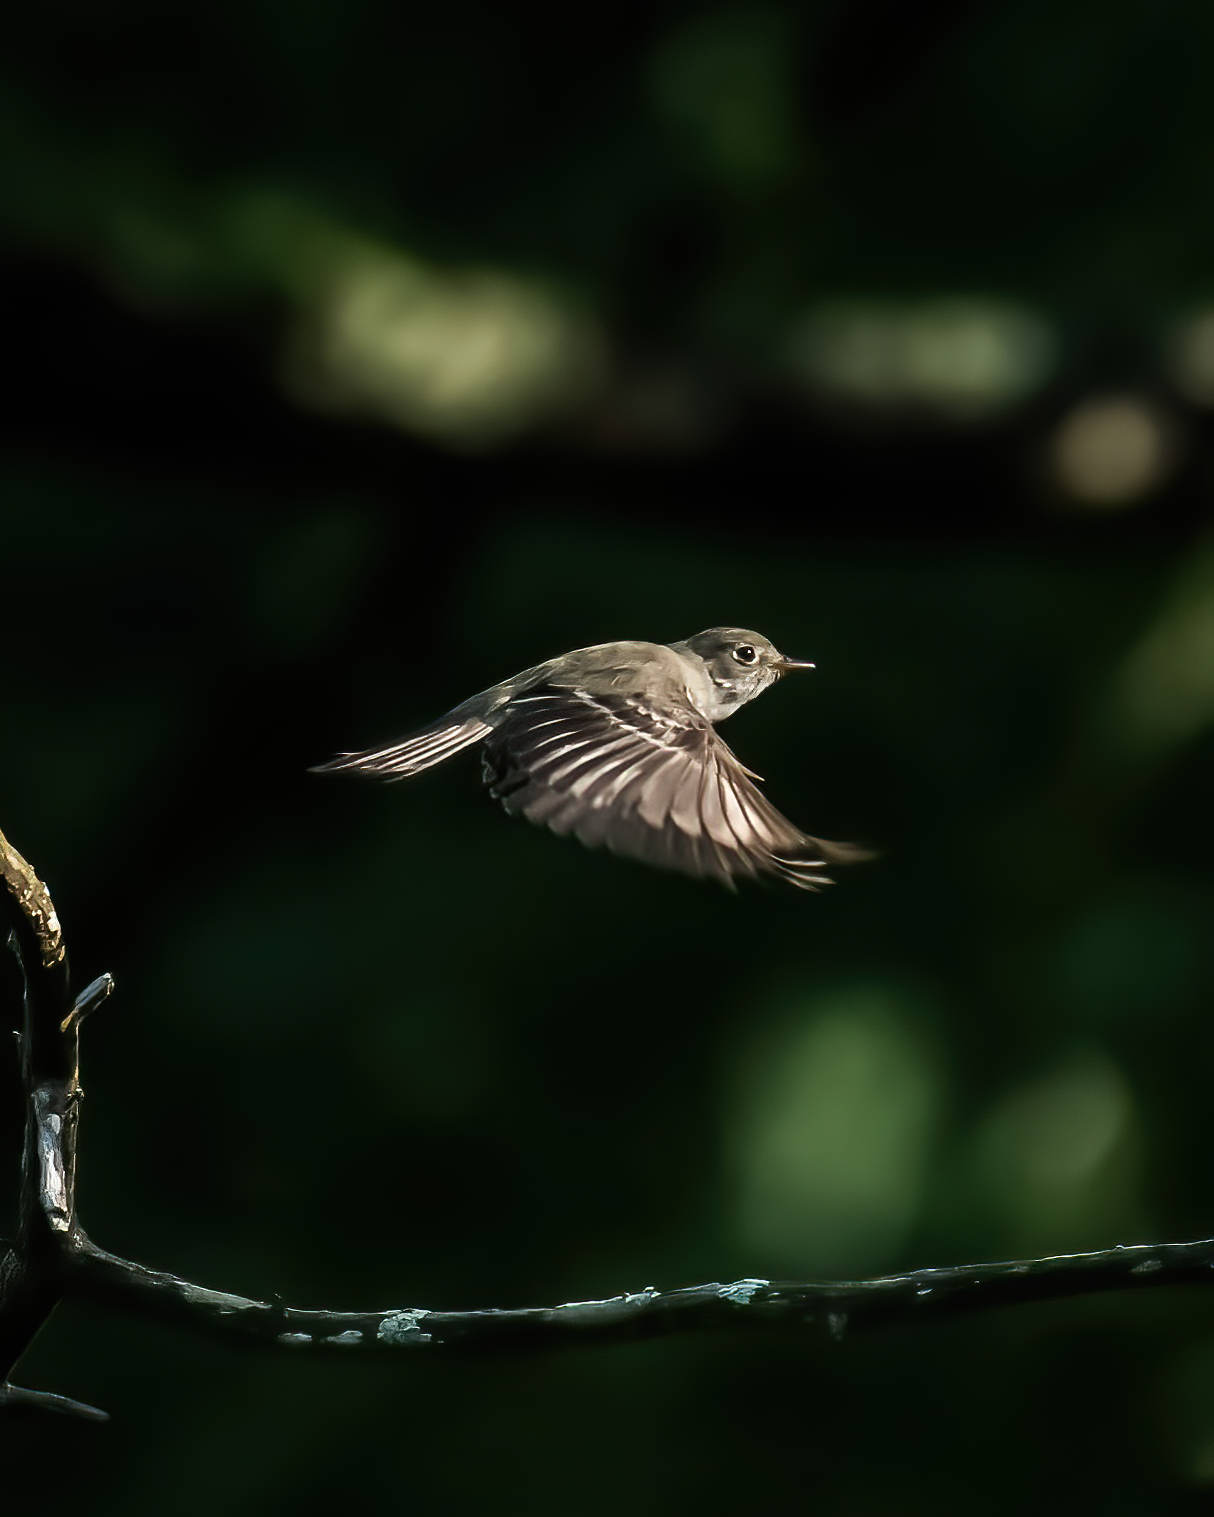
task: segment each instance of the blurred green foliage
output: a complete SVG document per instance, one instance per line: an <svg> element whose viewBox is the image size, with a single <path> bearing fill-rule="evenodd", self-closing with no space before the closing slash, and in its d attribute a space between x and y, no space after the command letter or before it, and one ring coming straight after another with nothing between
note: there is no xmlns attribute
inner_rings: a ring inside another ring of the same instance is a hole
<svg viewBox="0 0 1214 1517"><path fill-rule="evenodd" d="M1095 23L1039 4L908 13L887 3L621 11L594 39L520 11L261 4L186 14L125 1L22 15L0 66L0 111L22 150L5 174L13 371L0 540L5 625L0 824L53 886L80 979L111 968L120 992L86 1033L82 1219L102 1244L217 1286L325 1306L532 1304L719 1277L852 1274L1211 1232L1214 560L1208 535L1209 417L1200 398L1211 211L1198 183L1211 138L1202 44L1214 21L1195 5L1114 3ZM335 1503L442 1511L891 1513L1203 1510L1214 1478L1214 1296L1194 1290L1031 1308L835 1342L684 1341L494 1363L274 1359L67 1307L36 1343L22 1378L109 1407L110 1427L23 1431L23 1460L63 1459L97 1513L327 1511ZM510 824L480 793L474 759L389 789L308 777L308 762L400 732L509 672L564 648L618 636L672 639L721 621L756 626L820 671L739 715L725 734L797 822L884 850L820 898L706 891ZM1115 449L1125 486L1067 513L1064 420L1112 388L1167 437L1155 474ZM1169 365L1183 327L1189 389Z"/></svg>

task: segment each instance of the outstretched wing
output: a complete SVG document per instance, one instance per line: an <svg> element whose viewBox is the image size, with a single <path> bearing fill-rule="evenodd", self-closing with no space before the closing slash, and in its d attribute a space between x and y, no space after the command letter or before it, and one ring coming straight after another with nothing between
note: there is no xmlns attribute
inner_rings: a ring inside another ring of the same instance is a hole
<svg viewBox="0 0 1214 1517"><path fill-rule="evenodd" d="M443 761L483 737L491 729L476 717L460 719L453 713L397 742L359 752L341 754L329 762L313 766L311 773L348 772L366 774L389 781L406 778Z"/></svg>
<svg viewBox="0 0 1214 1517"><path fill-rule="evenodd" d="M814 838L800 831L769 803L711 724L690 706L658 709L635 695L593 693L546 684L510 701L505 718L485 740L485 780L508 812L640 861L732 885L737 876L771 875L807 890L831 883L823 871L828 865L865 857L863 850Z"/></svg>

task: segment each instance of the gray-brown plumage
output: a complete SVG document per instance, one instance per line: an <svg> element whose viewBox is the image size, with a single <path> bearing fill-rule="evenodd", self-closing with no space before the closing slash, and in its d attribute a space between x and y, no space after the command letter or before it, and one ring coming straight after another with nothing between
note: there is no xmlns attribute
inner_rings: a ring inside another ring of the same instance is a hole
<svg viewBox="0 0 1214 1517"><path fill-rule="evenodd" d="M507 810L593 846L733 887L737 877L773 876L805 890L830 883L825 867L869 857L863 848L808 836L780 814L751 782L760 778L744 767L715 731L715 725L791 670L814 666L784 657L766 638L743 629L712 628L680 643L615 642L579 649L525 671L458 705L433 724L395 744L340 756L317 772L350 771L394 781L418 773L478 741L483 745L485 781Z"/></svg>

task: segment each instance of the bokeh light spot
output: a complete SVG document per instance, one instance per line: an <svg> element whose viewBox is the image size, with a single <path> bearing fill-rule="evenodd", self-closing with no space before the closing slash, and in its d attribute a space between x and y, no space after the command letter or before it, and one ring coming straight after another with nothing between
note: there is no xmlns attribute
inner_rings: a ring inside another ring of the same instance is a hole
<svg viewBox="0 0 1214 1517"><path fill-rule="evenodd" d="M1118 1067L1103 1050L1091 1049L1080 1052L1007 1094L987 1115L976 1136L973 1153L983 1193L997 1200L1016 1246L1047 1248L1063 1237L1079 1238L1084 1226L1104 1217L1116 1218L1124 1209L1132 1178L1126 1140L1135 1127L1132 1092Z"/></svg>
<svg viewBox="0 0 1214 1517"><path fill-rule="evenodd" d="M766 1269L833 1273L880 1266L898 1245L916 1216L940 1094L940 1075L903 999L889 986L856 986L812 996L791 1014L784 1010L762 1035L750 1059L742 1061L738 1120L734 1128L739 1227L747 1248L757 1249Z"/></svg>
<svg viewBox="0 0 1214 1517"><path fill-rule="evenodd" d="M354 258L335 271L323 295L308 308L289 355L288 378L297 394L320 406L374 413L399 426L465 445L489 445L563 413L597 382L601 354L594 329L553 293L519 278L491 271L440 272L396 252Z"/></svg>
<svg viewBox="0 0 1214 1517"><path fill-rule="evenodd" d="M816 393L861 406L879 408L908 408L939 412L955 420L984 416L1015 404L1043 384L1052 367L1055 344L1048 325L1023 306L1000 300L958 297L901 304L832 300L811 311L793 335L790 347L791 362Z"/></svg>
<svg viewBox="0 0 1214 1517"><path fill-rule="evenodd" d="M1205 408L1214 408L1214 309L1206 308L1193 313L1174 327L1169 345L1169 365L1173 381L1187 400Z"/></svg>
<svg viewBox="0 0 1214 1517"><path fill-rule="evenodd" d="M1199 549L1184 567L1157 618L1131 652L1113 680L1106 725L1110 736L1123 748L1137 754L1159 752L1187 742L1214 722L1214 548Z"/></svg>
<svg viewBox="0 0 1214 1517"><path fill-rule="evenodd" d="M1083 400L1062 418L1051 439L1050 452L1053 472L1059 485L1075 502L1095 508L1109 509L1129 506L1162 484L1170 473L1177 459L1177 442L1171 422L1153 403L1134 395L1104 395Z"/></svg>

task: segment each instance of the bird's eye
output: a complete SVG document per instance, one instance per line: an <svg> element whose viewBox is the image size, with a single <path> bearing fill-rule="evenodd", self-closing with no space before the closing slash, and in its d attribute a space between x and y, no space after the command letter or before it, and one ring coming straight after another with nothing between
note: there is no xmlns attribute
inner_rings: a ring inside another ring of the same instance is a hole
<svg viewBox="0 0 1214 1517"><path fill-rule="evenodd" d="M744 665L753 665L757 660L757 651L752 645L742 644L731 650L734 660Z"/></svg>

